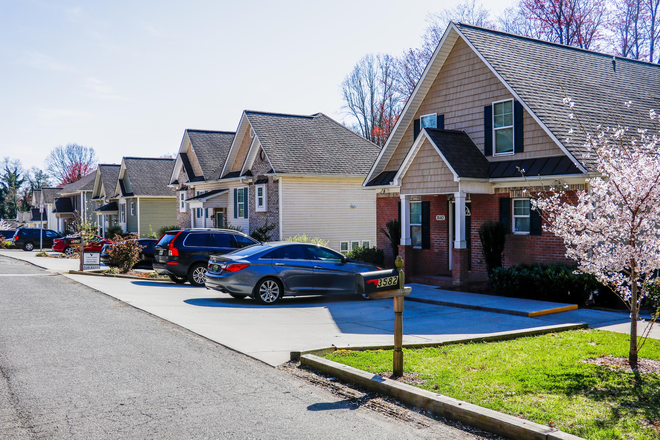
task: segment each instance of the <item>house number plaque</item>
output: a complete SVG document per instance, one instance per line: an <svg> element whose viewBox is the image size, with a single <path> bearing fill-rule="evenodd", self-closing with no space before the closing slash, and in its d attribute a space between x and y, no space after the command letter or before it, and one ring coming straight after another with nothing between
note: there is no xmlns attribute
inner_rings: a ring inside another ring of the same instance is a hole
<svg viewBox="0 0 660 440"><path fill-rule="evenodd" d="M445 215L436 215L436 220L439 221L445 221L446 218Z"/></svg>

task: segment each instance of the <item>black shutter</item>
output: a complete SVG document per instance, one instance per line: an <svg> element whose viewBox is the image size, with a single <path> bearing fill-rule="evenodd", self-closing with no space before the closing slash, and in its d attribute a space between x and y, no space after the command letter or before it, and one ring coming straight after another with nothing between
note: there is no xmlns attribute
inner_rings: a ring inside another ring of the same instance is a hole
<svg viewBox="0 0 660 440"><path fill-rule="evenodd" d="M243 188L244 194L244 218L248 218L248 187L244 187L246 188Z"/></svg>
<svg viewBox="0 0 660 440"><path fill-rule="evenodd" d="M399 200L398 205L398 220L400 224L401 222L401 203Z"/></svg>
<svg viewBox="0 0 660 440"><path fill-rule="evenodd" d="M514 101L514 143L515 141L514 150L515 153L520 153L524 151L524 145L523 122L523 108L519 101Z"/></svg>
<svg viewBox="0 0 660 440"><path fill-rule="evenodd" d="M414 133L412 134L414 135L413 140L416 140L420 132L420 119L415 119L413 123L413 129Z"/></svg>
<svg viewBox="0 0 660 440"><path fill-rule="evenodd" d="M422 243L422 249L430 249L430 244L431 240L430 233L430 201L422 201L421 204L422 223L421 227Z"/></svg>
<svg viewBox="0 0 660 440"><path fill-rule="evenodd" d="M507 197L499 199L499 221L504 224L506 233L508 234L511 233L510 216L511 218L511 199Z"/></svg>
<svg viewBox="0 0 660 440"><path fill-rule="evenodd" d="M493 142L492 129L493 125L492 116L492 106L490 105L484 107L484 155L489 156L493 156Z"/></svg>
<svg viewBox="0 0 660 440"><path fill-rule="evenodd" d="M444 115L437 115L437 121L436 128L442 130L444 130Z"/></svg>
<svg viewBox="0 0 660 440"><path fill-rule="evenodd" d="M542 219L540 211L538 208L534 209L530 207L530 235L542 235Z"/></svg>
<svg viewBox="0 0 660 440"><path fill-rule="evenodd" d="M237 196L238 192L237 188L234 188L234 211L233 216L234 218L238 218L238 207Z"/></svg>

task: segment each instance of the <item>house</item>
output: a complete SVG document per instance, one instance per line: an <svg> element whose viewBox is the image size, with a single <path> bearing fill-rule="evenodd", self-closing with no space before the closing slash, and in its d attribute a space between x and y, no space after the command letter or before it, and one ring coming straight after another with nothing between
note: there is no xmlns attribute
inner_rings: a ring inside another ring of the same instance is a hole
<svg viewBox="0 0 660 440"><path fill-rule="evenodd" d="M582 122L590 129L596 125L632 121L638 126L640 117L659 105L650 92L660 90L660 66L467 25L451 23L446 31L387 141L364 182L364 187L378 189L377 210L378 227L399 216L402 226L399 253L403 256L408 279L443 285L487 278L478 233L479 226L487 220L502 221L509 230L503 264L568 262L562 240L542 230L542 219L536 211L530 209L530 197L542 184L561 184L571 192L588 188L587 178L595 173L592 160L584 156L584 136L562 100L567 95L574 100ZM391 253L387 239L379 234L378 246ZM622 104L631 100L636 107L629 109ZM529 180L525 180L518 169L524 170Z"/></svg>
<svg viewBox="0 0 660 440"><path fill-rule="evenodd" d="M96 175L96 170L78 180L67 184L61 187L57 197L54 202L53 212L57 222L57 230L62 231L73 230L72 223L81 220L87 223L97 224L97 215L93 212L92 196L93 186Z"/></svg>
<svg viewBox="0 0 660 440"><path fill-rule="evenodd" d="M233 136L225 157L209 177L204 169L204 180L187 179L183 182L180 170L185 169L185 158L178 158L170 183L186 193L185 201L179 196L178 212L188 212L191 218L191 226L228 226L238 228L249 234L267 224L275 227L271 232L271 240L281 240L300 234L328 240L330 247L345 252L359 246L376 244L376 191L362 188L362 183L379 152L380 148L321 113L310 115L299 115L244 111L235 134L227 133L216 147L220 157L225 154L226 142ZM200 175L188 155L195 176ZM206 219L206 223L198 222L199 217Z"/></svg>
<svg viewBox="0 0 660 440"><path fill-rule="evenodd" d="M60 229L55 212L55 200L58 198L61 188L53 187L45 187L40 189L33 191L32 202L32 206L39 209L40 205L43 205L43 210L44 228L55 230L60 232L64 232L64 228ZM39 219L41 219L41 213L39 213Z"/></svg>
<svg viewBox="0 0 660 440"><path fill-rule="evenodd" d="M119 175L121 165L115 164L100 164L97 168L91 194L92 208L97 217L97 233L102 236L106 236L107 228L118 225L118 208L115 196L114 197Z"/></svg>
<svg viewBox="0 0 660 440"><path fill-rule="evenodd" d="M124 232L136 234L141 237L145 237L156 234L160 228L176 224L177 216L176 203L176 193L168 186L175 160L167 158L157 158L123 157L114 191L118 210L118 224Z"/></svg>
<svg viewBox="0 0 660 440"><path fill-rule="evenodd" d="M177 225L182 228L199 227L208 227L223 228L227 226L226 217L226 198L218 197L220 192L194 188L205 188L207 182L217 181L232 144L235 133L229 132L185 129L184 134L170 179L170 187L177 189ZM196 198L201 192L205 192L204 197Z"/></svg>

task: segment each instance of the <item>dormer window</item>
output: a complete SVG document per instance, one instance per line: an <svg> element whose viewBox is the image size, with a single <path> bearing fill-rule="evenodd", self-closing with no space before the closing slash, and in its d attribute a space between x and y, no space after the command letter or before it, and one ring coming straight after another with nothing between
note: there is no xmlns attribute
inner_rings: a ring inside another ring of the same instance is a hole
<svg viewBox="0 0 660 440"><path fill-rule="evenodd" d="M514 128L513 105L513 100L505 100L507 101L493 102L493 133L494 151L495 155L506 154L514 154Z"/></svg>
<svg viewBox="0 0 660 440"><path fill-rule="evenodd" d="M420 130L424 128L438 128L437 125L437 115L438 114L434 113L432 114L424 115L420 117Z"/></svg>

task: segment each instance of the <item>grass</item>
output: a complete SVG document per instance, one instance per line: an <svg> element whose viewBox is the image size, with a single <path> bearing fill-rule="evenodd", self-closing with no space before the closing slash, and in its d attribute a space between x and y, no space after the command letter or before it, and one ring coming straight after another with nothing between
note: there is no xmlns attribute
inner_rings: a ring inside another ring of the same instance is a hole
<svg viewBox="0 0 660 440"><path fill-rule="evenodd" d="M596 330L578 330L499 342L450 345L433 348L404 350L404 373L413 373L424 382L418 387L526 419L589 439L656 439L660 437L660 372L641 375L582 362L586 359L608 355L627 358L629 343L628 335ZM367 352L337 351L327 356L329 359L373 373L390 372L392 367L392 351L380 350ZM649 339L641 352L641 357L660 361L660 341Z"/></svg>

